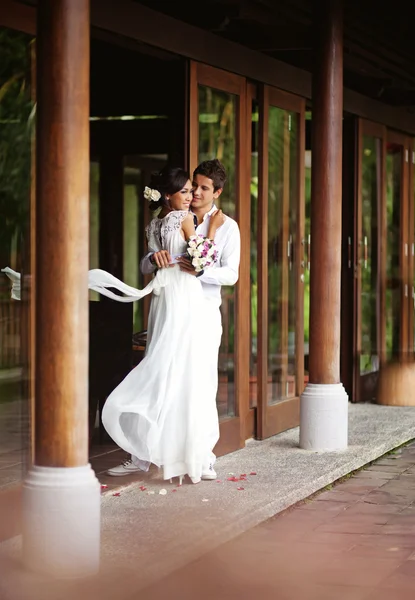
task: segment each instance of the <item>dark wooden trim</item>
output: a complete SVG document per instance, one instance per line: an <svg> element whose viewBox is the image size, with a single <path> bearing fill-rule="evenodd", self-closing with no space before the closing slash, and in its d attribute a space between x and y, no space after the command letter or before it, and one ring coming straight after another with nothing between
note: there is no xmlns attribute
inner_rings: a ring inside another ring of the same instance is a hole
<svg viewBox="0 0 415 600"><path fill-rule="evenodd" d="M118 36L124 36L191 59L212 65L259 82L311 99L311 73L272 58L264 54L227 40L211 33L187 24L130 0L118 0L116 11L112 0L91 0L92 27L114 33L114 42L122 45L122 41ZM371 119L401 131L415 134L415 116L406 110L387 105L351 90L344 88L344 110L366 119ZM0 9L0 24L34 34L36 16L34 7L9 0L3 0Z"/></svg>
<svg viewBox="0 0 415 600"><path fill-rule="evenodd" d="M260 86L259 95L259 140L258 149L259 153L258 160L258 221L261 225L258 232L257 243L258 269L258 289L257 312L258 316L257 333L257 438L263 440L266 436L266 424L268 397L268 265L268 142L269 136L268 132L269 110L269 86Z"/></svg>
<svg viewBox="0 0 415 600"><path fill-rule="evenodd" d="M395 108L377 101L351 90L344 88L344 94L343 98L345 111L365 119L369 119L376 122L397 130L410 133L415 133L415 116L406 109Z"/></svg>
<svg viewBox="0 0 415 600"><path fill-rule="evenodd" d="M251 439L255 437L256 431L256 418L257 412L256 408L250 408L245 422L245 440Z"/></svg>
<svg viewBox="0 0 415 600"><path fill-rule="evenodd" d="M92 26L115 32L120 35L138 39L143 42L212 66L222 68L230 72L256 80L263 81L280 88L289 90L299 95L309 97L311 89L311 76L304 71L235 43L156 11L138 3L127 0L118 0L116 11L112 0L91 0Z"/></svg>
<svg viewBox="0 0 415 600"><path fill-rule="evenodd" d="M355 148L356 172L354 204L354 241L353 248L354 262L353 266L354 276L354 290L353 333L353 389L352 400L357 402L361 400L360 369L361 343L361 327L362 323L361 306L361 263L362 253L361 249L362 233L362 175L363 153L363 127L361 119L357 119L356 126L356 144Z"/></svg>
<svg viewBox="0 0 415 600"><path fill-rule="evenodd" d="M267 407L267 420L263 438L267 438L287 430L298 426L300 418L300 401L299 397L295 397L284 400Z"/></svg>
<svg viewBox="0 0 415 600"><path fill-rule="evenodd" d="M305 99L300 99L297 121L298 135L298 153L297 160L298 180L296 232L295 262L296 276L296 331L295 338L296 360L296 395L300 396L305 388L304 374L304 292L305 258L304 254L305 244L305 157L306 145L305 138L306 134L305 129L306 125L305 116Z"/></svg>
<svg viewBox="0 0 415 600"><path fill-rule="evenodd" d="M409 247L408 285L409 290L408 307L408 353L413 359L414 351L414 292L414 277L415 259L414 254L415 232L415 210L414 203L415 199L414 194L414 138L408 138L409 154L409 166L408 199L409 208L408 223L408 231L407 231Z"/></svg>
<svg viewBox="0 0 415 600"><path fill-rule="evenodd" d="M35 7L25 5L21 3L10 0L2 0L0 7L0 27L6 27L20 31L35 36L36 34L36 11Z"/></svg>
<svg viewBox="0 0 415 600"><path fill-rule="evenodd" d="M192 61L190 62L189 98L189 170L191 175L198 164L198 141L199 137L198 100L198 85L197 72L198 64Z"/></svg>
<svg viewBox="0 0 415 600"><path fill-rule="evenodd" d="M379 343L380 349L380 368L386 364L386 279L387 257L387 213L386 200L387 192L386 169L387 141L386 133L386 128L382 127L382 139L381 178L381 184L382 188L381 195L381 215L379 249L379 263L380 315L380 339Z"/></svg>
<svg viewBox="0 0 415 600"><path fill-rule="evenodd" d="M282 90L269 87L269 104L287 111L295 112L300 114L304 113L305 107L305 102L303 98Z"/></svg>
<svg viewBox="0 0 415 600"><path fill-rule="evenodd" d="M238 87L239 87L237 152L239 166L238 170L237 209L236 217L238 222L241 238L241 250L239 274L239 278L236 288L236 319L237 323L236 334L236 392L237 408L240 421L240 448L245 446L245 435L246 421L249 411L249 378L251 346L250 329L251 300L250 287L250 239L251 211L250 178L251 146L248 142L251 130L251 110L252 100L250 96L249 108L247 100L247 83L245 79L238 78Z"/></svg>
<svg viewBox="0 0 415 600"><path fill-rule="evenodd" d="M360 119L359 127L360 127L362 135L371 136L375 138L383 139L385 135L385 129L383 125L369 120L364 119Z"/></svg>
<svg viewBox="0 0 415 600"><path fill-rule="evenodd" d="M215 456L221 456L229 453L241 448L240 442L241 436L241 425L239 417L225 419L220 422L220 438L214 449Z"/></svg>

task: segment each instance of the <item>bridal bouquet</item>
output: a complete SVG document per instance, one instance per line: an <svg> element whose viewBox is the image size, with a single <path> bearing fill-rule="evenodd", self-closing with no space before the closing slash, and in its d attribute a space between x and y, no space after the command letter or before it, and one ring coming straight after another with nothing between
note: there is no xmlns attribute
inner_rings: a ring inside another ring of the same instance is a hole
<svg viewBox="0 0 415 600"><path fill-rule="evenodd" d="M217 249L214 241L200 234L191 236L188 241L187 253L191 260L191 263L197 272L201 272L206 268L211 266L217 261Z"/></svg>

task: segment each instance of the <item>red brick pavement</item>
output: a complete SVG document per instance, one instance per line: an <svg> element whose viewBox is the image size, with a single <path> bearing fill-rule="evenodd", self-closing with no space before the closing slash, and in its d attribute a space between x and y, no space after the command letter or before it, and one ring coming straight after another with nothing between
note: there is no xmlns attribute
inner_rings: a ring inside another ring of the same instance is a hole
<svg viewBox="0 0 415 600"><path fill-rule="evenodd" d="M383 459L370 467L308 501L262 524L176 572L140 594L146 600L356 600L413 600L415 596L415 443Z"/></svg>

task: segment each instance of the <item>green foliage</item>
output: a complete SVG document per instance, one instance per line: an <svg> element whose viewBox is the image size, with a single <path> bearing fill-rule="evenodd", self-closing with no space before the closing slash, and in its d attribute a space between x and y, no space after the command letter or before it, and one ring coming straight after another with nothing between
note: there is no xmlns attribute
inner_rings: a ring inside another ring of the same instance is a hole
<svg viewBox="0 0 415 600"><path fill-rule="evenodd" d="M33 108L30 92L30 38L25 34L1 28L0 33L0 258L2 263L11 259L12 248L18 254L29 218L30 202L31 142L31 128Z"/></svg>

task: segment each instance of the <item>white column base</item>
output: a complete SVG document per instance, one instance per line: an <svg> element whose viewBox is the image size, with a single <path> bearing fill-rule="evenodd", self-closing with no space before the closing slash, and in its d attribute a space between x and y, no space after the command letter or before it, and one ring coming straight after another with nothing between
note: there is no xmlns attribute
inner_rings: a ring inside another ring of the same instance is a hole
<svg viewBox="0 0 415 600"><path fill-rule="evenodd" d="M81 578L95 574L99 569L100 547L100 485L90 465L80 467L60 468L33 466L28 473L23 486L23 560L24 566L38 573L58 578Z"/></svg>
<svg viewBox="0 0 415 600"><path fill-rule="evenodd" d="M333 451L346 449L348 445L348 397L342 384L313 384L309 383L301 396L300 407L300 447L305 450L320 451Z"/></svg>

